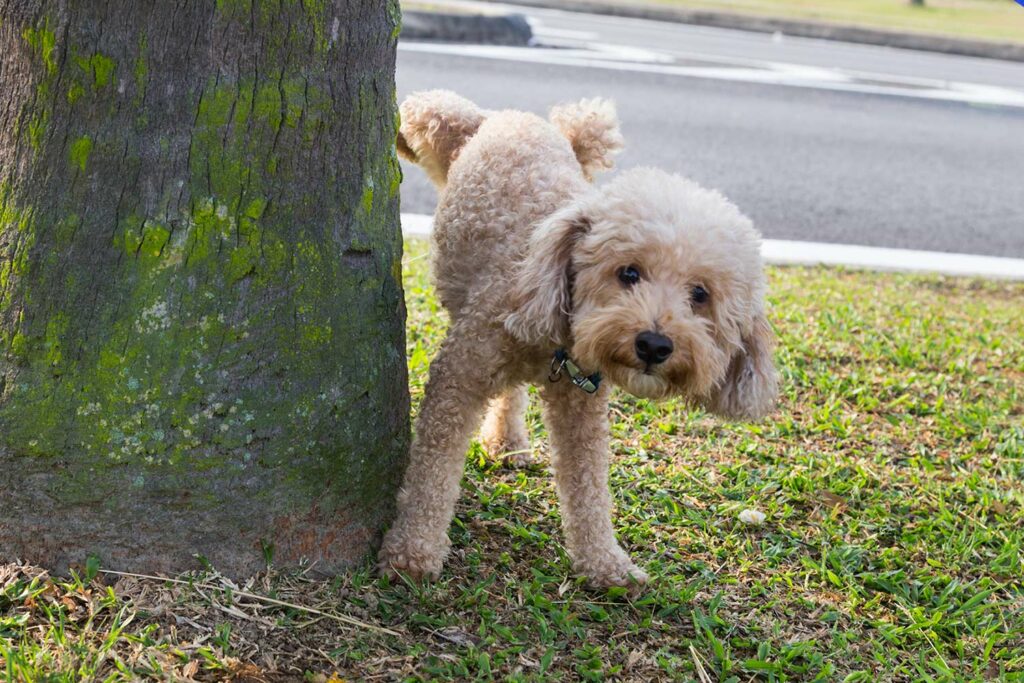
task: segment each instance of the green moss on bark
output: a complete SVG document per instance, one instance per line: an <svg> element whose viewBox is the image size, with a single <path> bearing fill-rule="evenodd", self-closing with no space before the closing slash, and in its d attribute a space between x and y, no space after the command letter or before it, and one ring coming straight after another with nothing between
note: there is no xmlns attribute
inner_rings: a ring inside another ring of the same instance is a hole
<svg viewBox="0 0 1024 683"><path fill-rule="evenodd" d="M48 73L54 74L57 69L54 53L56 45L56 37L50 26L49 17L44 17L38 26L26 26L21 34L31 48L37 52L43 61Z"/></svg>
<svg viewBox="0 0 1024 683"><path fill-rule="evenodd" d="M78 138L71 144L70 153L70 160L72 164L78 167L80 171L85 171L89 155L92 150L92 140L86 135Z"/></svg>

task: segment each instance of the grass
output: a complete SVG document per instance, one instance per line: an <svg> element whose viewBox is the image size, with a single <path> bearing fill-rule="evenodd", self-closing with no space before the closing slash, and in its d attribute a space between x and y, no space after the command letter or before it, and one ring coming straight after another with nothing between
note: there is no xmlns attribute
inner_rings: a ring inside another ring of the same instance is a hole
<svg viewBox="0 0 1024 683"><path fill-rule="evenodd" d="M961 37L1020 43L1024 40L1024 8L1012 0L925 0L925 7L914 7L906 0L612 0L626 4L644 3L669 5L843 24L867 26L914 32L945 34Z"/></svg>
<svg viewBox="0 0 1024 683"><path fill-rule="evenodd" d="M544 469L506 470L472 446L452 536L454 549L442 580L434 585L389 584L364 568L326 581L306 572L269 570L238 586L211 572L170 582L106 574L93 563L68 580L55 580L32 566L0 565L0 678L31 681L128 680L474 680L913 681L1024 680L1024 314L1024 285L821 269L771 268L772 320L780 336L778 357L786 389L778 416L759 424L726 424L676 402L658 405L617 393L613 401L613 483L620 539L655 580L632 602L617 592L591 593L570 575L550 477ZM446 326L426 276L425 246L414 242L405 257L413 399L420 399L426 368ZM766 513L765 524L751 527L737 520L745 507ZM334 614L394 630L397 635L343 623ZM541 452L546 439L534 408L529 417Z"/></svg>

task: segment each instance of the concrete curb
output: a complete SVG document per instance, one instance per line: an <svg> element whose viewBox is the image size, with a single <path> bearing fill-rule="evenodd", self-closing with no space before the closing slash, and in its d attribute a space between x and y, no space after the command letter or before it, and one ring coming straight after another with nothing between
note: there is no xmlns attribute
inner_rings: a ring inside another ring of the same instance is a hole
<svg viewBox="0 0 1024 683"><path fill-rule="evenodd" d="M907 33L859 26L830 24L818 22L745 15L718 11L655 6L643 4L623 4L598 0L481 0L485 2L499 2L524 6L673 22L767 33L781 32L786 35L883 46L932 52L1024 62L1024 44L994 42L920 33Z"/></svg>
<svg viewBox="0 0 1024 683"><path fill-rule="evenodd" d="M998 257L840 244L764 239L762 243L762 255L767 263L776 265L837 266L858 270L929 274L959 277L974 277L993 280L1024 281L1024 259ZM429 238L433 224L433 216L421 214L401 213L403 235L407 237Z"/></svg>
<svg viewBox="0 0 1024 683"><path fill-rule="evenodd" d="M403 13L402 26L400 38L410 40L438 41L513 46L527 46L532 38L532 31L525 17L520 14L481 14L440 12L411 9L405 9Z"/></svg>

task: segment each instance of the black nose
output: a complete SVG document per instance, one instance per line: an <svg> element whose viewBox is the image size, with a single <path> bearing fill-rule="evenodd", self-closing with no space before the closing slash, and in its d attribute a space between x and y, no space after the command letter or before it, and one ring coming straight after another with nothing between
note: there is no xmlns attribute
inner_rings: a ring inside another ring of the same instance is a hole
<svg viewBox="0 0 1024 683"><path fill-rule="evenodd" d="M646 331L637 335L635 342L635 350L639 359L649 364L660 364L669 358L673 351L673 343L669 338L654 332Z"/></svg>

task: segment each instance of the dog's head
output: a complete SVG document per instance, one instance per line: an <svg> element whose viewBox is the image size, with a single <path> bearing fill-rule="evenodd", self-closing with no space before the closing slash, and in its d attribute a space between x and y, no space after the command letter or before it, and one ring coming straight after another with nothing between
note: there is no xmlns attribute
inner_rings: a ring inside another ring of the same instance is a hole
<svg viewBox="0 0 1024 683"><path fill-rule="evenodd" d="M748 219L722 195L680 177L652 169L636 169L583 196L547 219L534 233L525 262L517 276L506 328L525 343L567 347L571 356L588 371L599 370L609 380L636 395L653 398L683 396L726 416L755 418L772 409L777 391L777 378L772 359L773 336L764 311L765 286L759 236Z"/></svg>

